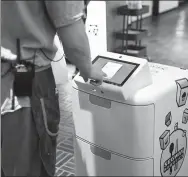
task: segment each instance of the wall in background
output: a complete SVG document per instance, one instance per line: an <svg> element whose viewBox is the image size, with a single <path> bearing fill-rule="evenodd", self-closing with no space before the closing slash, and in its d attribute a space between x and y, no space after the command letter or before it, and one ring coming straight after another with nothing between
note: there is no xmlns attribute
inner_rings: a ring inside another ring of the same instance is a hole
<svg viewBox="0 0 188 177"><path fill-rule="evenodd" d="M148 1L148 0L147 1L143 0L142 3L144 5L148 5L149 7L149 12L148 13L143 15L144 18L147 17L151 16L152 14L153 1L151 0Z"/></svg>
<svg viewBox="0 0 188 177"><path fill-rule="evenodd" d="M161 13L172 9L178 7L179 3L179 1L178 0L174 0L168 1L170 0L166 1L162 1L164 0L160 1L159 2L159 13Z"/></svg>

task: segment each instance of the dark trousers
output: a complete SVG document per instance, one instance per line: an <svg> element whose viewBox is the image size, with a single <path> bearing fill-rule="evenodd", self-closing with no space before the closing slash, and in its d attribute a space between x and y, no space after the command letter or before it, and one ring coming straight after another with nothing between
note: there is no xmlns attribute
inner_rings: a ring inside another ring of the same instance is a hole
<svg viewBox="0 0 188 177"><path fill-rule="evenodd" d="M1 132L2 136L1 153L1 159L2 169L5 176L39 176L43 177L50 176L54 176L55 172L56 154L56 139L59 126L60 116L58 97L56 90L56 86L53 74L51 68L36 73L33 83L33 93L31 99L31 108L22 108L12 113L7 113L1 117ZM2 82L3 85L3 79Z"/></svg>

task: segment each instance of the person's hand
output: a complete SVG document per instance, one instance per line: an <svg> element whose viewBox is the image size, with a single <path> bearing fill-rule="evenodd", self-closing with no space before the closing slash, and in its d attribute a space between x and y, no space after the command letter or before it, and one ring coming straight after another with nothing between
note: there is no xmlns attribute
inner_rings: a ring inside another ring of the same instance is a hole
<svg viewBox="0 0 188 177"><path fill-rule="evenodd" d="M91 84L92 84L97 86L102 84L103 80L103 79L106 75L102 70L97 68L93 66L92 66L91 70L89 74L80 73L86 83L90 78L91 82L90 80Z"/></svg>

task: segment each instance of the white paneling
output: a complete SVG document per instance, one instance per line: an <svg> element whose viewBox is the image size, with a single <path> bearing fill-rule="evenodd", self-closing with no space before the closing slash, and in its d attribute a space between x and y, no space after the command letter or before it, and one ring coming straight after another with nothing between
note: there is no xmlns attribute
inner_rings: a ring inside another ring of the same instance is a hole
<svg viewBox="0 0 188 177"><path fill-rule="evenodd" d="M161 13L172 9L178 7L179 3L179 1L178 0L168 1L170 0L166 1L159 1L159 13Z"/></svg>
<svg viewBox="0 0 188 177"><path fill-rule="evenodd" d="M149 12L143 15L144 18L152 15L152 13L153 1L149 0L151 1L142 1L142 5L148 5L149 7Z"/></svg>
<svg viewBox="0 0 188 177"><path fill-rule="evenodd" d="M86 30L89 40L91 52L91 55L92 59L94 58L101 52L107 51L107 41L106 22L106 2L104 1L91 1L88 6L87 12L88 11L86 23Z"/></svg>

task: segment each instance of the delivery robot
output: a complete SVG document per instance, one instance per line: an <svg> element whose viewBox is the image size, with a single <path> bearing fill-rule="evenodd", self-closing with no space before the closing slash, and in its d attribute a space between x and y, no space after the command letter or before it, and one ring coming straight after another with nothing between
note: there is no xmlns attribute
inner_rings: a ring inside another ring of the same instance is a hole
<svg viewBox="0 0 188 177"><path fill-rule="evenodd" d="M96 57L93 63L97 67L102 69L107 75L102 85L96 86L89 82L86 84L79 74L74 78L73 85L73 116L75 127L75 150L76 176L188 176L188 170L187 140L188 120L188 70L148 62L144 59L113 53L106 52Z"/></svg>

